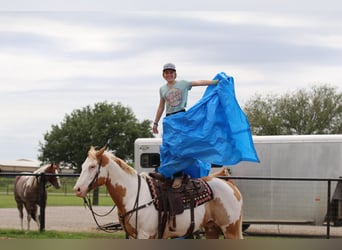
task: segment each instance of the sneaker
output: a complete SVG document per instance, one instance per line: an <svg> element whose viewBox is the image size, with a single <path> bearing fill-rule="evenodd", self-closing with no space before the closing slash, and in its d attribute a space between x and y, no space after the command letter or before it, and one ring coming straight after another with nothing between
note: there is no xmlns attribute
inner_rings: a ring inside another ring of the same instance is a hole
<svg viewBox="0 0 342 250"><path fill-rule="evenodd" d="M182 183L182 181L183 177L175 177L172 184L172 188L176 189L181 187Z"/></svg>

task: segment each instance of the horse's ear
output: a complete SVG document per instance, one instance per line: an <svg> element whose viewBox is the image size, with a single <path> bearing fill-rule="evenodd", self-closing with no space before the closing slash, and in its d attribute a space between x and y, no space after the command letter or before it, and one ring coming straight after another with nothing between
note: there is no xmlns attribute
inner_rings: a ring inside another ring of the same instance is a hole
<svg viewBox="0 0 342 250"><path fill-rule="evenodd" d="M96 151L94 146L90 146L90 148L88 152L88 156L91 154L95 153Z"/></svg>
<svg viewBox="0 0 342 250"><path fill-rule="evenodd" d="M99 150L96 152L96 158L99 159L101 158L106 149L106 146L103 147Z"/></svg>

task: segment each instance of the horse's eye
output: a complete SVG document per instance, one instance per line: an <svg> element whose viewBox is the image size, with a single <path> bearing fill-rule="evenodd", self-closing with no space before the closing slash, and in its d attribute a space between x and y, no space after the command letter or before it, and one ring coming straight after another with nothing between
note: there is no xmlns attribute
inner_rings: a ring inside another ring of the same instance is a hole
<svg viewBox="0 0 342 250"><path fill-rule="evenodd" d="M91 165L90 168L93 169L97 167L95 165Z"/></svg>

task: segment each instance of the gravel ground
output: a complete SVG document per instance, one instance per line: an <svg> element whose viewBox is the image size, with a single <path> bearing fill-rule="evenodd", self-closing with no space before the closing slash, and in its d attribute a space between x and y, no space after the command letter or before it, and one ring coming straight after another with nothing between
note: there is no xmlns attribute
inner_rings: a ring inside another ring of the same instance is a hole
<svg viewBox="0 0 342 250"><path fill-rule="evenodd" d="M47 207L45 213L45 230L72 231L92 231L97 230L97 226L93 218L89 209L85 207ZM20 229L20 224L19 213L17 209L11 208L6 209L2 208L4 209L0 209L0 218L1 216L0 228L9 228ZM97 217L100 225L116 222L118 221L117 216L115 212L111 212L110 214L104 217ZM105 214L110 211L112 207L104 206L94 207L95 212L99 214ZM39 230L37 225L32 219L30 225L32 230ZM28 228L27 227L26 213L24 211L24 229Z"/></svg>
<svg viewBox="0 0 342 250"><path fill-rule="evenodd" d="M47 207L46 210L45 229L47 230L87 232L94 231L98 231L97 226L93 218L89 209L85 207L68 207ZM282 225L272 225L252 224L245 233L251 235L258 235L262 236L266 235L277 236L284 236L282 235L307 238L314 237L326 238L327 226ZM10 208L7 209L0 209L0 228L9 228L20 229L20 223L18 209ZM104 217L97 217L99 224L102 225L119 221L114 210L110 214ZM331 238L342 238L342 227L330 227L330 234ZM93 209L99 214L105 214L111 210L111 207L107 206L97 206ZM39 230L37 225L32 219L31 224L31 230ZM26 228L27 222L25 213L24 222L24 228Z"/></svg>

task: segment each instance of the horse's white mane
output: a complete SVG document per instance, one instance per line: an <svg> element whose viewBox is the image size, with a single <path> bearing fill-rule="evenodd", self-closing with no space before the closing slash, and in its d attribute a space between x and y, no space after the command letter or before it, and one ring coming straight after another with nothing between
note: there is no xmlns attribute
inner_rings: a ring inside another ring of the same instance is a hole
<svg viewBox="0 0 342 250"><path fill-rule="evenodd" d="M137 174L137 172L134 168L129 165L123 160L120 158L115 156L113 153L106 151L107 155L108 153L107 157L108 155L115 163L119 165L121 169L122 169L130 174Z"/></svg>
<svg viewBox="0 0 342 250"><path fill-rule="evenodd" d="M52 165L48 164L46 165L41 167L34 171L33 173L38 174L40 174L46 171L47 168L51 166Z"/></svg>

